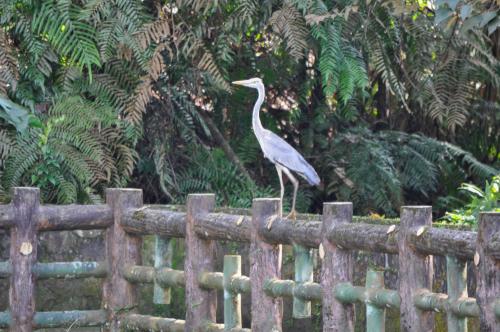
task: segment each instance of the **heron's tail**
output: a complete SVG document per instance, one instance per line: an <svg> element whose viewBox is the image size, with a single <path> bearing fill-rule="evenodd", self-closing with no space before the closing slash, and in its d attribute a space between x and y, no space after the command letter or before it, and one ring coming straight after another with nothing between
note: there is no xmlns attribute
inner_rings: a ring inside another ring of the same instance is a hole
<svg viewBox="0 0 500 332"><path fill-rule="evenodd" d="M309 164L307 162L307 166L304 173L302 174L301 174L307 181L310 185L314 185L315 186L319 185L321 181L317 173L313 167Z"/></svg>

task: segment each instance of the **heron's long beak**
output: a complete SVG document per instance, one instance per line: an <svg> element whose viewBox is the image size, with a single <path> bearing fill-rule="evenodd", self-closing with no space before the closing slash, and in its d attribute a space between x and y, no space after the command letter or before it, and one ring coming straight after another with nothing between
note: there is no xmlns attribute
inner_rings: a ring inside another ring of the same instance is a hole
<svg viewBox="0 0 500 332"><path fill-rule="evenodd" d="M247 86L248 82L248 80L241 80L239 81L233 81L232 84L238 85Z"/></svg>

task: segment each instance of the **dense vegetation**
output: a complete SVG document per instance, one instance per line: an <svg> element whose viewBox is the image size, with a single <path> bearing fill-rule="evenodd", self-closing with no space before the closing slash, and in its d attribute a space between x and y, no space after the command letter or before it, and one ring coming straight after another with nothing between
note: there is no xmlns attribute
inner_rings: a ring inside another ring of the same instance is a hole
<svg viewBox="0 0 500 332"><path fill-rule="evenodd" d="M401 204L432 203L439 214L465 204L458 188L463 181L482 186L500 170L500 30L499 6L495 0L383 1L357 0L326 1L316 0L226 0L218 1L196 0L158 1L120 0L4 0L0 2L0 146L1 194L6 197L8 187L22 185L40 186L45 202L87 202L101 199L103 187L134 186L144 188L147 202L182 202L188 192L205 191L217 192L220 204L248 207L253 196L276 195L278 184L274 168L265 161L251 130L250 110L256 97L254 90L232 88L230 81L257 76L263 78L268 88L262 124L288 140L312 162L323 180L319 188L300 187L298 210L317 211L325 200L353 200L358 213L396 215Z"/></svg>

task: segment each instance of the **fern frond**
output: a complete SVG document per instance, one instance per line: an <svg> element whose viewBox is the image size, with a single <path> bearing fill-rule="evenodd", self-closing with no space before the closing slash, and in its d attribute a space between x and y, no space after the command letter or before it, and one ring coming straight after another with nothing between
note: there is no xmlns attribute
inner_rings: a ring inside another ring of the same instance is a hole
<svg viewBox="0 0 500 332"><path fill-rule="evenodd" d="M283 36L286 43L286 48L290 55L298 61L304 57L307 44L308 29L306 28L305 21L300 13L296 8L296 7L290 4L285 4L281 9L274 12L269 21L270 24L275 32Z"/></svg>

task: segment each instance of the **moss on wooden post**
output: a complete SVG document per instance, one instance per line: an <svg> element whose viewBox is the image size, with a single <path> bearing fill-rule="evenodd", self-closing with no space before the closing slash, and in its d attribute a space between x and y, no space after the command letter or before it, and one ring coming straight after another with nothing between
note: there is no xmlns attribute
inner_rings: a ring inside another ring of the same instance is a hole
<svg viewBox="0 0 500 332"><path fill-rule="evenodd" d="M37 223L39 216L39 197L40 193L38 188L31 188L15 187L12 192L12 205L14 213L14 223L11 232L10 261L12 265L10 277L9 302L11 317L10 331L14 332L27 332L33 330L33 319L35 312L35 276L33 272L33 268L37 260Z"/></svg>
<svg viewBox="0 0 500 332"><path fill-rule="evenodd" d="M107 276L107 266L106 262L82 262L76 261L74 262L62 262L42 263L38 263L33 267L33 271L38 279L59 278L86 278L90 277L103 278Z"/></svg>
<svg viewBox="0 0 500 332"><path fill-rule="evenodd" d="M367 300L366 303L366 331L375 332L385 332L385 308L380 306L375 305ZM366 277L366 290L376 289L375 290L384 288L384 275L383 271L368 270Z"/></svg>
<svg viewBox="0 0 500 332"><path fill-rule="evenodd" d="M215 269L215 245L213 241L199 238L195 231L195 227L205 215L212 211L215 203L215 196L212 194L192 194L188 196L187 205L186 240L186 256L184 270L185 268L186 286L186 322L185 331L199 332L203 330L203 326L209 322L215 322L216 318L217 296L216 289L203 288L198 279L203 277L202 273L212 273Z"/></svg>
<svg viewBox="0 0 500 332"><path fill-rule="evenodd" d="M434 323L434 314L430 311L422 311L415 306L414 300L417 295L432 289L433 263L432 257L418 253L410 243L410 234L416 232L417 236L423 234L432 224L432 208L429 206L408 206L401 208L401 222L398 236L399 256L399 293L401 297L400 320L401 330L411 332L432 332Z"/></svg>
<svg viewBox="0 0 500 332"><path fill-rule="evenodd" d="M455 257L446 256L447 291L449 301L453 302L461 298L467 298L467 263ZM459 332L467 332L467 319L463 317L460 317L454 314L450 309L447 313L447 322L448 330Z"/></svg>
<svg viewBox="0 0 500 332"><path fill-rule="evenodd" d="M322 244L324 251L324 256L321 274L321 284L323 291L323 304L322 308L323 320L323 331L332 332L345 332L354 331L354 305L350 303L344 304L335 298L333 291L337 285L344 282L348 282L352 283L353 277L353 261L352 252L343 249L330 241L330 233L334 232L335 226L341 224L352 222L352 203L346 202L342 203L327 203L323 204Z"/></svg>
<svg viewBox="0 0 500 332"><path fill-rule="evenodd" d="M241 295L238 293L234 293L231 289L232 277L241 275L241 256L237 255L224 255L224 264L223 268L224 277L223 281L224 287L224 326L225 330L229 330L233 328L242 328L241 309Z"/></svg>
<svg viewBox="0 0 500 332"><path fill-rule="evenodd" d="M140 331L179 332L185 332L185 321L172 318L157 317L135 314L128 314L123 319L123 325L127 330L134 331Z"/></svg>
<svg viewBox="0 0 500 332"><path fill-rule="evenodd" d="M171 239L163 236L157 235L155 238L155 244L154 267L157 272L160 268L170 268L172 264L173 249ZM171 300L171 293L169 287L163 288L158 282L155 277L154 286L153 303L158 304L170 304Z"/></svg>
<svg viewBox="0 0 500 332"><path fill-rule="evenodd" d="M489 255L486 249L490 241L500 233L500 213L489 212L491 213L481 213L479 219L478 234L476 248L476 256L474 260L476 267L476 277L477 281L476 296L477 303L480 309L480 325L481 331L500 331L500 321L495 314L494 305L498 298L500 293L500 262L493 257Z"/></svg>
<svg viewBox="0 0 500 332"><path fill-rule="evenodd" d="M109 325L106 327L111 331L116 331L120 330L120 319L123 314L136 311L137 299L136 286L125 279L122 273L122 268L126 266L141 265L141 259L142 238L125 232L121 225L122 216L127 209L136 208L140 207L143 203L142 196L142 190L136 189L106 189L106 201L113 211L113 216L114 224L106 231L106 253L109 270L108 276L103 285L103 306L108 312L108 317Z"/></svg>
<svg viewBox="0 0 500 332"><path fill-rule="evenodd" d="M77 310L73 311L59 311L41 312L37 312L34 317L34 326L37 328L49 328L68 327L72 328L83 327L89 327L104 326L107 319L107 314L105 310L94 310L80 311Z"/></svg>
<svg viewBox="0 0 500 332"><path fill-rule="evenodd" d="M252 331L282 331L282 318L283 302L281 298L274 298L267 295L264 291L264 285L267 280L276 278L281 279L282 245L273 245L265 242L259 233L259 229L267 230L266 225L272 220L278 217L280 200L278 199L253 199L251 243L250 252L250 277L252 284L251 292L252 300L251 310L252 314L251 327Z"/></svg>
<svg viewBox="0 0 500 332"><path fill-rule="evenodd" d="M306 282L313 282L313 268L312 249L294 243L293 248L295 259L295 278L296 286ZM293 297L293 318L301 319L311 317L311 301L306 301L298 297Z"/></svg>

